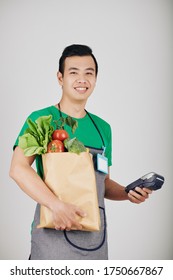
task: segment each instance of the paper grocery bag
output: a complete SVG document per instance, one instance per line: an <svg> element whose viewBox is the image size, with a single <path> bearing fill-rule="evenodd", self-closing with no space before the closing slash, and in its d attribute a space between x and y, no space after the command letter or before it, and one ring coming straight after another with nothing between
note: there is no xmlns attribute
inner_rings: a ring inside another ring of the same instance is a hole
<svg viewBox="0 0 173 280"><path fill-rule="evenodd" d="M86 212L87 216L83 217L76 216L78 221L82 226L82 230L89 231L98 231L100 228L100 216L97 193L95 174L92 158L92 155L88 152L83 152L79 154L68 152L63 152L61 153L47 153L42 155L43 166L44 172L44 180L46 184L55 195L61 200L68 203L73 204L79 207ZM46 207L41 205L40 212L40 223L37 228L54 228L52 220L52 215L51 210Z"/></svg>

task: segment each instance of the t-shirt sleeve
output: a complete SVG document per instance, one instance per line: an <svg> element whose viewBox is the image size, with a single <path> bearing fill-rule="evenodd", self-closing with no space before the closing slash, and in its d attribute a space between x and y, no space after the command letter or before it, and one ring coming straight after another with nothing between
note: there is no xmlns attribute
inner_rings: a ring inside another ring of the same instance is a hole
<svg viewBox="0 0 173 280"><path fill-rule="evenodd" d="M27 119L26 120L23 125L17 137L13 146L13 151L16 147L17 145L18 147L19 140L19 136L22 136L27 128L28 128Z"/></svg>
<svg viewBox="0 0 173 280"><path fill-rule="evenodd" d="M37 118L37 116L35 112L32 112L26 119L18 135L14 144L13 149L14 150L16 146L18 146L19 141L19 137L22 136L28 127L28 125L27 120L30 119L33 121L35 121Z"/></svg>

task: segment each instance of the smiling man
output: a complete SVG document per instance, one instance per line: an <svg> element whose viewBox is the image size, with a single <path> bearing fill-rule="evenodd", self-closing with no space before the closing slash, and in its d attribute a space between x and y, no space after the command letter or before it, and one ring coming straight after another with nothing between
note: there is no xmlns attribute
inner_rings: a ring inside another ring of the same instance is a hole
<svg viewBox="0 0 173 280"><path fill-rule="evenodd" d="M63 73L62 74L59 70L57 77L58 75L58 80L60 85L61 85L63 90L62 93L61 105L66 107L66 109L71 109L71 105L78 106L81 112L75 116L78 117L83 117L86 113L84 109L88 98L90 96L94 89L96 82L96 74L95 65L92 57L90 56L81 56L83 57L74 56L72 57L67 57L64 63L65 65ZM75 114L78 112L74 112Z"/></svg>
<svg viewBox="0 0 173 280"><path fill-rule="evenodd" d="M71 137L76 136L84 145L88 147L93 156L93 160L101 158L105 160L105 170L98 169L99 163L94 164L101 221L101 228L99 232L90 232L82 231L82 227L76 218L78 216L83 217L87 215L83 210L72 204L65 203L58 199L47 187L43 180L44 175L40 156L30 156L26 157L21 149L18 145L19 136L29 127L26 121L21 130L14 146L14 151L10 171L10 175L24 192L37 202L32 230L31 247L31 254L30 259L35 259L84 260L94 260L108 259L107 235L105 206L104 199L119 200L128 200L134 203L140 203L145 201L151 192L149 189L137 187L135 191L131 191L127 194L124 187L110 178L109 172L109 168L112 164L112 138L110 125L103 119L93 114L86 111L86 103L93 91L97 80L98 66L96 59L90 47L83 45L78 45L74 44L65 48L59 61L58 81L62 89L62 96L56 105L50 106L31 113L28 118L35 121L38 117L52 115L52 125L55 126L53 121L63 117L71 116L78 121L78 127L73 135L69 128L65 126L65 128ZM53 221L55 229L49 229L37 228L40 217L40 205L44 205L52 211ZM36 172L31 166L36 159ZM70 230L74 225L77 230Z"/></svg>

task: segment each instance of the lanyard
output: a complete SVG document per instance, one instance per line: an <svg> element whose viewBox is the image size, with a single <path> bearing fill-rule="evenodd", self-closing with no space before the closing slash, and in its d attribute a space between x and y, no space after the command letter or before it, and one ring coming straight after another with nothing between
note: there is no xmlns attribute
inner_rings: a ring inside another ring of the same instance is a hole
<svg viewBox="0 0 173 280"><path fill-rule="evenodd" d="M105 147L105 143L101 133L98 127L93 119L87 110L85 110L86 114L87 114L94 125L99 134L100 137L103 145L103 147ZM60 117L62 117L62 111L61 113L60 103L58 103L59 113L60 111Z"/></svg>

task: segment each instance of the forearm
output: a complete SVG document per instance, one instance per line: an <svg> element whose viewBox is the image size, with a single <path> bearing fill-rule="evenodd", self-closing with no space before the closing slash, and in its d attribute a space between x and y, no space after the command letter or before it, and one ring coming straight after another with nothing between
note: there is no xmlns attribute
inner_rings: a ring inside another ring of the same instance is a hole
<svg viewBox="0 0 173 280"><path fill-rule="evenodd" d="M32 167L26 164L17 164L16 163L15 168L11 168L10 175L12 178L23 191L34 200L40 204L41 204L51 209L54 203L57 199L55 195L51 192L44 182L35 171Z"/></svg>
<svg viewBox="0 0 173 280"><path fill-rule="evenodd" d="M112 180L108 177L105 180L105 198L112 200L129 200L128 195L125 191L125 190L124 186L123 186Z"/></svg>

